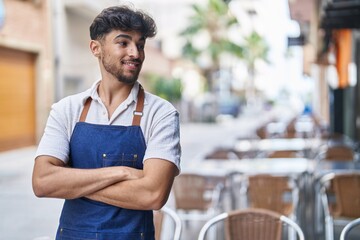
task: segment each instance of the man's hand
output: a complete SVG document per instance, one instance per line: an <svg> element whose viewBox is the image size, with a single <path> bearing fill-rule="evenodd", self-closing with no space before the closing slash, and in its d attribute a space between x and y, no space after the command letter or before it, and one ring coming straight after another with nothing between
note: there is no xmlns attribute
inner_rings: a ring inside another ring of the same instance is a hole
<svg viewBox="0 0 360 240"><path fill-rule="evenodd" d="M143 177L138 178L138 179L122 181L102 189L86 196L87 198L123 208L139 210L156 210L161 208L166 202L170 193L173 182L175 177L178 173L178 169L172 162L161 159L147 159L144 164Z"/></svg>

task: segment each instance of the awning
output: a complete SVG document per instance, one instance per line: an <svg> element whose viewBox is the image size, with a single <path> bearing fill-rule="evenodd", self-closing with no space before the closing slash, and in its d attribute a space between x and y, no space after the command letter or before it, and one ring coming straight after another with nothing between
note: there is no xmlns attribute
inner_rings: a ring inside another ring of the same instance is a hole
<svg viewBox="0 0 360 240"><path fill-rule="evenodd" d="M324 16L321 21L321 28L333 29L346 28L360 28L360 0L351 0L335 1L328 4L324 10Z"/></svg>

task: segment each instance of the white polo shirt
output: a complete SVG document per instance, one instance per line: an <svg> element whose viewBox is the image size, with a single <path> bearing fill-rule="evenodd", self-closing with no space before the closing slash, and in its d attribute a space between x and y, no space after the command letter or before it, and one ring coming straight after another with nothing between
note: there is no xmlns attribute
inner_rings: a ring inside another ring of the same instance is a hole
<svg viewBox="0 0 360 240"><path fill-rule="evenodd" d="M109 120L107 111L98 94L97 89L101 81L96 81L91 88L81 93L67 97L52 105L49 117L35 156L46 155L55 157L67 163L69 160L69 146L71 135L76 124L79 120L82 109L85 102L88 97L92 97L92 101L87 115L86 122L96 124L129 126L132 124L133 114L136 106L139 83L136 82L127 99L122 103L118 107ZM145 97L143 113L141 120L140 126L143 132L147 147L145 153L144 160L152 158L157 158L166 160L174 163L180 171L180 160L181 154L179 120L179 114L172 104L165 100L145 91Z"/></svg>

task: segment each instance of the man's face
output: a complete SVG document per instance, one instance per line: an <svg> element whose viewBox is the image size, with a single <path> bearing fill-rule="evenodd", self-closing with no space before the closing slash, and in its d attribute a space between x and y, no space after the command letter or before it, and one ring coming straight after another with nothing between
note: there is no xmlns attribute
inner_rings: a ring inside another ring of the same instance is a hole
<svg viewBox="0 0 360 240"><path fill-rule="evenodd" d="M105 70L110 74L117 78L121 82L129 84L133 84L138 78L138 76L141 70L142 64L145 58L144 48L145 44L145 39L140 33L132 31L130 32L125 32L118 30L114 30L106 35L104 39L100 40L101 48L101 56L100 58Z"/></svg>

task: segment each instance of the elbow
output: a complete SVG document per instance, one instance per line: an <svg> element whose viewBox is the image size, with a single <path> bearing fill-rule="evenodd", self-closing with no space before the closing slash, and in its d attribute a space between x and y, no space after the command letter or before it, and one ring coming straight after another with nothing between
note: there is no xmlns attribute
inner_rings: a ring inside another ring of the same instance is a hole
<svg viewBox="0 0 360 240"><path fill-rule="evenodd" d="M33 187L33 191L36 197L43 198L41 197L46 197L45 191L43 187L37 184L33 184L32 189Z"/></svg>
<svg viewBox="0 0 360 240"><path fill-rule="evenodd" d="M153 196L149 198L151 200L148 203L148 207L146 207L150 210L160 210L166 203L168 199L168 195L160 194L155 194L157 193L151 195Z"/></svg>
<svg viewBox="0 0 360 240"><path fill-rule="evenodd" d="M166 202L155 202L151 204L149 208L149 210L159 210L164 206Z"/></svg>
<svg viewBox="0 0 360 240"><path fill-rule="evenodd" d="M48 195L46 185L47 184L43 184L41 180L36 178L33 178L32 184L32 188L35 195L35 196L40 198L47 197Z"/></svg>

